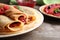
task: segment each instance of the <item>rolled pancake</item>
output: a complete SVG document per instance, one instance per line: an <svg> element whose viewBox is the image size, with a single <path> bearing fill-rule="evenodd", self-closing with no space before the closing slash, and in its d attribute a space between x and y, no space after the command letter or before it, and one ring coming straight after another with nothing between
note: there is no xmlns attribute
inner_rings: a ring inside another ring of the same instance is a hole
<svg viewBox="0 0 60 40"><path fill-rule="evenodd" d="M10 16L11 14L14 15L12 14L17 15L18 15L22 13L22 11L20 11L12 6L9 5L10 8L6 11L6 16L7 15L9 15L7 13L9 13Z"/></svg>
<svg viewBox="0 0 60 40"><path fill-rule="evenodd" d="M5 10L5 15L13 19L14 20L18 20L18 17L22 15L24 15L28 16L25 14L21 11L20 11L12 6L10 6L10 9L6 11Z"/></svg>
<svg viewBox="0 0 60 40"><path fill-rule="evenodd" d="M3 15L0 15L0 29L7 31L17 31L22 29L23 25L23 23L19 21L14 21Z"/></svg>

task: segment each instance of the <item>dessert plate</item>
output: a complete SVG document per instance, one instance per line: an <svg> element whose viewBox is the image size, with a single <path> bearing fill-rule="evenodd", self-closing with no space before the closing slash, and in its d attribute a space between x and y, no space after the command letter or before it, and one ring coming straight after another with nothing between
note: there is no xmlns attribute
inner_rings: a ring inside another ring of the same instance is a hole
<svg viewBox="0 0 60 40"><path fill-rule="evenodd" d="M21 6L20 7L24 9L24 11L32 15L33 12L36 16L36 21L33 22L24 26L23 30L17 32L4 34L4 31L1 35L0 33L0 38L4 37L8 37L20 35L24 34L33 30L37 28L38 27L40 27L43 22L44 18L42 14L38 11L35 9L29 7ZM25 28L25 26L26 26L26 27Z"/></svg>

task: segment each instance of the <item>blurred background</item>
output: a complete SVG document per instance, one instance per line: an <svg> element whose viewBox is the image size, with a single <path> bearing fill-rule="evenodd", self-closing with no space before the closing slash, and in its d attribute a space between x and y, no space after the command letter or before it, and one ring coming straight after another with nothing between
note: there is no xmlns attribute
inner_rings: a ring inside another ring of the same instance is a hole
<svg viewBox="0 0 60 40"><path fill-rule="evenodd" d="M60 3L60 0L0 0L1 3L6 3L12 5L18 5L27 6L34 7L35 5L39 5L40 6L46 4L51 4Z"/></svg>
<svg viewBox="0 0 60 40"><path fill-rule="evenodd" d="M20 1L22 0L0 0L0 3L4 3L8 4L15 5L19 4L18 1L22 2ZM33 0L34 1L35 1L37 5L44 5L44 4L43 0ZM29 0L31 1L33 1L31 0ZM25 0L25 1L26 1L27 0ZM31 2L31 3L32 3L33 2Z"/></svg>

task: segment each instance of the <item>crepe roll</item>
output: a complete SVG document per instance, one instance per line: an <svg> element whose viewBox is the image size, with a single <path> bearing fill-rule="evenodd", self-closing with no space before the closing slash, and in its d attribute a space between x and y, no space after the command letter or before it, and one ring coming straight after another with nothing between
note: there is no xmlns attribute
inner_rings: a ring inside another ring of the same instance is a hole
<svg viewBox="0 0 60 40"><path fill-rule="evenodd" d="M11 5L9 9L5 11L5 15L13 19L14 20L16 20L19 15L20 15L24 13L20 11L12 6ZM14 15L18 15L18 16L14 17L16 16Z"/></svg>
<svg viewBox="0 0 60 40"><path fill-rule="evenodd" d="M18 20L24 22L25 24L28 16L26 13L22 12L19 11L18 13L18 9L17 11L14 7L14 9L8 10L6 11L5 15L9 17L14 20ZM11 6L11 8L12 8L12 7Z"/></svg>
<svg viewBox="0 0 60 40"><path fill-rule="evenodd" d="M5 12L7 16L12 15L18 15L22 13L23 12L17 9L13 7L15 6L10 6L9 4L10 8L9 9L5 11Z"/></svg>
<svg viewBox="0 0 60 40"><path fill-rule="evenodd" d="M0 29L7 31L16 31L21 30L24 24L22 22L18 21L14 21L3 15L0 15Z"/></svg>

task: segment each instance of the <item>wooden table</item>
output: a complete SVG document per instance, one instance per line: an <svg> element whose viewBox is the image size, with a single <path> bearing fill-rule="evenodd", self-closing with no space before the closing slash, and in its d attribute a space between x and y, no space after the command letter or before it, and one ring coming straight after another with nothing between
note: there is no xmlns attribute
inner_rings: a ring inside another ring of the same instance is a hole
<svg viewBox="0 0 60 40"><path fill-rule="evenodd" d="M45 17L43 24L38 28L30 32L23 35L13 36L15 37L4 38L0 39L1 40L60 40L60 19L57 19L50 17L44 15L44 19ZM37 6L34 8L38 10L39 6Z"/></svg>

